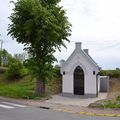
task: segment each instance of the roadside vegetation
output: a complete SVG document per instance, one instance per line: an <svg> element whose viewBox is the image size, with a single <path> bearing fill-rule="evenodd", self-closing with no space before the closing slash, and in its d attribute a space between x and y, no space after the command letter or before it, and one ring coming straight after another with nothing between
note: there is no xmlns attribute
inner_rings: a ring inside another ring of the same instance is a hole
<svg viewBox="0 0 120 120"><path fill-rule="evenodd" d="M9 72L9 76L8 74L9 68L4 67L0 67L0 71L3 71L0 74L0 96L15 98L28 99L48 99L48 97L52 94L60 93L61 91L61 77L57 74L56 69L57 68L53 68L54 73L54 77L53 75L52 78L47 80L46 83L46 94L42 95L37 95L35 92L36 81L35 78L28 74L26 74L26 70L24 70L25 68L23 70L25 71L24 74L20 72L16 71L16 73L15 73L14 69L12 72ZM13 69L15 68L11 68ZM15 69L16 70L16 68Z"/></svg>
<svg viewBox="0 0 120 120"><path fill-rule="evenodd" d="M98 101L89 105L90 107L105 108L120 108L120 69L118 68L114 69L116 70L102 70L100 73L100 75L106 75L110 77L109 86L109 91L107 97L107 99Z"/></svg>
<svg viewBox="0 0 120 120"><path fill-rule="evenodd" d="M103 105L100 106L103 108L120 108L120 96L117 96L115 101L110 100L106 101Z"/></svg>
<svg viewBox="0 0 120 120"><path fill-rule="evenodd" d="M105 108L120 108L120 78L110 78L110 85L108 94L107 99L108 100L104 100L106 101L104 102L102 107Z"/></svg>
<svg viewBox="0 0 120 120"><path fill-rule="evenodd" d="M110 77L111 78L120 78L120 69L118 68L117 68L113 70L102 70L100 71L100 75L105 75Z"/></svg>
<svg viewBox="0 0 120 120"><path fill-rule="evenodd" d="M16 98L27 99L46 99L52 94L58 93L61 92L61 81L60 66L52 66L51 71L49 73L50 75L48 80L47 78L45 85L46 83L46 94L42 95L39 95L35 93L36 86L36 82L35 77L31 75L25 63L20 61L19 58L16 58L11 55L10 55L5 49L6 53L4 56L4 60L5 58L6 62L1 59L0 58L0 63L2 63L0 69L0 96ZM3 57L3 55L1 51L0 55L2 59ZM4 61L4 65L3 63ZM10 57L7 57L8 56Z"/></svg>

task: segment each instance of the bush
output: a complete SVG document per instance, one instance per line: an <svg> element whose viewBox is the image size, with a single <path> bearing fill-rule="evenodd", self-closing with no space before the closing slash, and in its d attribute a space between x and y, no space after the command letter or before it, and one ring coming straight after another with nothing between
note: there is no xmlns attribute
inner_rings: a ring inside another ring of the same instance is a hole
<svg viewBox="0 0 120 120"><path fill-rule="evenodd" d="M13 60L12 58L10 62L9 63L8 68L6 72L6 75L8 79L15 79L19 78L24 74L22 73L24 69L23 70L24 67L20 61L13 58Z"/></svg>
<svg viewBox="0 0 120 120"><path fill-rule="evenodd" d="M108 101L104 104L104 108L120 108L120 102L119 101L111 102L113 101Z"/></svg>
<svg viewBox="0 0 120 120"><path fill-rule="evenodd" d="M120 103L120 96L117 96L116 101L119 101Z"/></svg>
<svg viewBox="0 0 120 120"><path fill-rule="evenodd" d="M52 73L53 71L53 77L57 79L58 80L62 79L62 76L60 72L60 67L58 66L56 66L54 67Z"/></svg>

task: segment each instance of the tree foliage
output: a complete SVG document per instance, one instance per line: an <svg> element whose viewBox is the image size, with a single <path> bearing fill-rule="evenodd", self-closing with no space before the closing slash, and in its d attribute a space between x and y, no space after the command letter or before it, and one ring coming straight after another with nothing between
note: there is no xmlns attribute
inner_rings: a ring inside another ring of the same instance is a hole
<svg viewBox="0 0 120 120"><path fill-rule="evenodd" d="M8 34L12 36L13 39L16 39L17 42L24 44L25 48L25 50L27 50L30 55L28 62L31 69L36 76L37 77L44 79L47 75L47 74L50 69L50 65L56 60L53 54L56 50L56 49L60 50L62 46L66 47L64 43L65 41L69 41L67 36L70 36L71 31L70 29L71 25L68 21L66 15L65 10L57 4L61 1L59 0L19 0L15 3L14 1L15 8L12 10L14 11L9 18L10 18L11 22L11 24L9 24L8 33Z"/></svg>
<svg viewBox="0 0 120 120"><path fill-rule="evenodd" d="M4 50L0 51L0 65L3 66L7 66L9 61L12 57L13 56L6 51L8 50L2 49Z"/></svg>
<svg viewBox="0 0 120 120"><path fill-rule="evenodd" d="M8 67L6 73L7 78L11 79L13 79L11 80L16 79L21 77L23 73L21 72L23 72L23 68L24 68L21 62L18 60L14 58L12 58L9 60Z"/></svg>

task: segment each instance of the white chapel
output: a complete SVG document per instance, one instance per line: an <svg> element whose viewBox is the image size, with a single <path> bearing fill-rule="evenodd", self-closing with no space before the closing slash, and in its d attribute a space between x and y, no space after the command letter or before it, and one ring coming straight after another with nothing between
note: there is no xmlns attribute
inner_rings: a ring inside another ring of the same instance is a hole
<svg viewBox="0 0 120 120"><path fill-rule="evenodd" d="M61 68L62 80L62 94L65 95L73 96L74 95L81 95L87 97L97 97L100 90L100 83L99 79L98 74L100 70L100 68L96 63L91 57L89 54L89 53L88 49L82 49L81 46L81 42L77 42L76 44L75 42L75 49L68 59L66 61ZM103 86L107 89L107 90L104 91L108 91L108 85L108 80L105 86Z"/></svg>

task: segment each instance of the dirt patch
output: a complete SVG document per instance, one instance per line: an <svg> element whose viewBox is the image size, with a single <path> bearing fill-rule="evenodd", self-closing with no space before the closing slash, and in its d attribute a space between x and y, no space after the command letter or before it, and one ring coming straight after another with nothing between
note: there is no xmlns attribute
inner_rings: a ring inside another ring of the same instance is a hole
<svg viewBox="0 0 120 120"><path fill-rule="evenodd" d="M110 100L115 100L118 95L119 97L120 93L120 78L113 78L111 79L110 80L110 85L108 94L107 99Z"/></svg>

